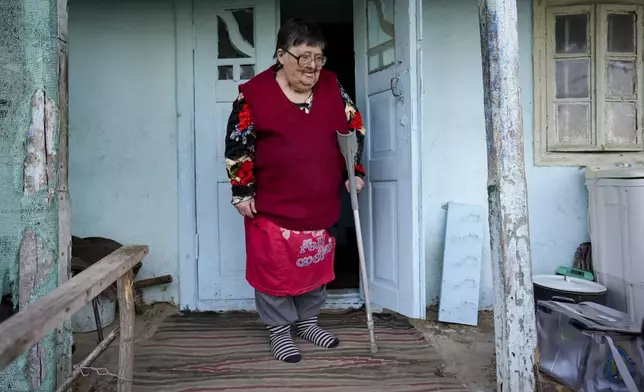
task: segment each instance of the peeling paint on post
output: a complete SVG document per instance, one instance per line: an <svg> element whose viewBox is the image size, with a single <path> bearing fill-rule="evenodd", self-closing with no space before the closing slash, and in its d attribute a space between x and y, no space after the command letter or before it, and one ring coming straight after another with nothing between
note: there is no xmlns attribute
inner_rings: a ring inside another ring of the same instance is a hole
<svg viewBox="0 0 644 392"><path fill-rule="evenodd" d="M524 161L524 144L519 66L519 53L516 0L479 0L481 38L488 158L488 190L491 249L494 274L495 300L494 316L495 320L497 378L497 390L505 392L532 392L537 390L538 377L536 329L531 267L526 184Z"/></svg>
<svg viewBox="0 0 644 392"><path fill-rule="evenodd" d="M25 198L43 199L41 203L36 202L36 208L51 209L54 200L57 172L57 142L59 125L57 104L40 88L33 95L31 101L30 125L28 131L25 146L26 150L23 177L23 191ZM28 226L23 232L19 258L19 309L23 309L37 299L42 289L53 276L57 276L57 256L51 246L39 234L37 229ZM38 390L49 387L43 384L48 377L51 366L46 362L56 357L56 353L39 342L29 349L24 370L31 390ZM48 224L36 218L35 225ZM24 212L27 214L43 212L33 210Z"/></svg>
<svg viewBox="0 0 644 392"><path fill-rule="evenodd" d="M21 309L33 302L33 299L38 290L49 277L56 265L56 256L44 243L34 230L26 230L23 235L20 252L19 305ZM47 376L48 365L44 362L48 360L47 349L39 342L31 347L28 352L25 371L31 390L40 390L43 381Z"/></svg>
<svg viewBox="0 0 644 392"><path fill-rule="evenodd" d="M29 128L26 156L24 168L24 193L28 196L38 192L46 188L47 182L46 166L45 115L45 95L43 91L39 89L33 96L31 102L31 120Z"/></svg>

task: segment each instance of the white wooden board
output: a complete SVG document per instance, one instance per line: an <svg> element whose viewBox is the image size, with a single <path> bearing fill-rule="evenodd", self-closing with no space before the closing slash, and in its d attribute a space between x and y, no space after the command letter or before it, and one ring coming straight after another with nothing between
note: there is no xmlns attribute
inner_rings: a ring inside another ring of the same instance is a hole
<svg viewBox="0 0 644 392"><path fill-rule="evenodd" d="M476 326L478 322L479 292L484 231L484 215L486 211L484 207L452 202L448 202L447 207L447 214L443 263L441 292L439 310L439 321L444 322Z"/></svg>

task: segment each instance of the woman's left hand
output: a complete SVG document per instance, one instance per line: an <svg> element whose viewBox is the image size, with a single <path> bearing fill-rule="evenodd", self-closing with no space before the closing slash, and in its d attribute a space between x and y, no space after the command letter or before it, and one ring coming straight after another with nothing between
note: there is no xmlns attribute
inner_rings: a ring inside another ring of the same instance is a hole
<svg viewBox="0 0 644 392"><path fill-rule="evenodd" d="M362 189L363 189L365 185L365 181L360 177L359 176L355 176L355 181L357 193L360 193ZM350 183L348 179L345 183L345 186L348 192L350 192Z"/></svg>

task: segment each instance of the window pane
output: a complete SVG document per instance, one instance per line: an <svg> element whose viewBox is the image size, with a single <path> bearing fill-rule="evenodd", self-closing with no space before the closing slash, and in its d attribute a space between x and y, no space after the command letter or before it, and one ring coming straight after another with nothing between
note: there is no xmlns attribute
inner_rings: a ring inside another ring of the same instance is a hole
<svg viewBox="0 0 644 392"><path fill-rule="evenodd" d="M218 80L232 80L233 78L233 66L218 66Z"/></svg>
<svg viewBox="0 0 644 392"><path fill-rule="evenodd" d="M607 129L606 136L608 144L619 144L636 143L636 115L635 104L631 103L619 103L611 102L606 104L606 121Z"/></svg>
<svg viewBox="0 0 644 392"><path fill-rule="evenodd" d="M591 144L590 129L590 113L589 104L558 104L556 107L556 136L557 144L580 145L584 145Z"/></svg>
<svg viewBox="0 0 644 392"><path fill-rule="evenodd" d="M255 77L255 66L253 65L241 65L240 69L241 77L242 80L250 80L254 75Z"/></svg>
<svg viewBox="0 0 644 392"><path fill-rule="evenodd" d="M586 53L588 50L588 26L589 14L575 14L573 15L559 15L555 17L555 41L556 53L560 54L565 53Z"/></svg>
<svg viewBox="0 0 644 392"><path fill-rule="evenodd" d="M253 8L242 8L240 9L233 9L222 11L227 17L225 19L218 15L218 59L224 59L249 58L255 56L254 47L254 17Z"/></svg>
<svg viewBox="0 0 644 392"><path fill-rule="evenodd" d="M633 61L608 61L607 69L608 95L614 97L627 97L635 95L635 65Z"/></svg>
<svg viewBox="0 0 644 392"><path fill-rule="evenodd" d="M376 72L392 65L395 61L395 29L394 25L395 17L395 11L394 0L369 0L367 3L367 25L368 65L369 73Z"/></svg>
<svg viewBox="0 0 644 392"><path fill-rule="evenodd" d="M607 51L609 52L626 53L634 53L636 48L635 39L635 13L630 13L626 14L608 14L608 40Z"/></svg>
<svg viewBox="0 0 644 392"><path fill-rule="evenodd" d="M556 72L556 98L560 99L569 98L590 98L590 93L589 82L590 64L590 60L559 60L555 62Z"/></svg>

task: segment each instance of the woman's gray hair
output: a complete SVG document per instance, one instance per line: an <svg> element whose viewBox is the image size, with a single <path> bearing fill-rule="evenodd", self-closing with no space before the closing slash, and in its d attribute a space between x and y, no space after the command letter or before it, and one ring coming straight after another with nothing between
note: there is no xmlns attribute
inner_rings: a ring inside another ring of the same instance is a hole
<svg viewBox="0 0 644 392"><path fill-rule="evenodd" d="M309 20L300 17L296 17L288 20L281 26L277 36L277 42L274 57L275 59L277 56L277 52L279 49L288 50L293 47L304 45L318 47L324 51L326 47L326 40L317 24ZM277 62L278 67L281 65Z"/></svg>

